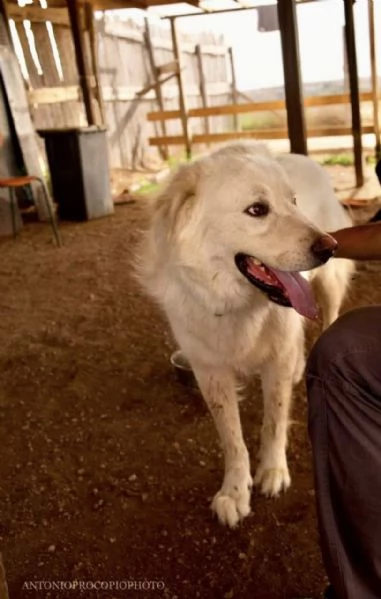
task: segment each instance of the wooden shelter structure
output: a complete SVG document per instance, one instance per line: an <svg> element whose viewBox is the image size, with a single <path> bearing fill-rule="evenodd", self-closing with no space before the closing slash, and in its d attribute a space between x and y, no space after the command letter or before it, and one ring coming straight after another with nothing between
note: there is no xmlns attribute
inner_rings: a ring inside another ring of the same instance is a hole
<svg viewBox="0 0 381 599"><path fill-rule="evenodd" d="M324 96L304 100L300 70L298 32L296 5L307 2L328 2L331 0L274 0L273 6L277 8L277 14L281 39L285 93L285 105L287 112L288 135L292 152L307 154L307 135L304 110L306 105L318 105L351 102L351 130L355 160L356 181L358 187L363 184L362 150L360 102L353 10L354 0L343 0L345 19L345 37L350 93L335 97ZM8 19L28 19L70 23L74 45L80 86L88 125L100 124L94 106L96 100L102 120L102 95L98 74L96 34L94 24L94 11L101 11L132 8L147 9L161 5L176 5L179 0L48 0L48 6L39 0L39 6L35 3L20 7L15 0L0 0L0 8L4 22L9 32ZM213 8L213 0L186 0L193 12L165 16L170 20L174 58L171 75L176 77L179 91L179 111L161 111L150 114L150 120L161 121L165 133L165 119L180 117L183 135L177 139L164 137L153 141L153 145L183 143L189 156L191 152L191 136L189 132L189 118L196 115L206 118L214 114L236 114L250 111L250 104L232 104L230 108L226 106L187 110L182 78L177 30L178 19L195 15L207 15L257 9L261 4L260 0L253 0L249 5L243 0L235 0L234 8ZM372 90L366 97L373 102L374 126L370 129L376 135L376 151L380 152L380 134L378 108L379 102L374 27L374 0L368 0L370 33L370 52L372 72ZM247 132L232 132L220 135L218 139L209 134L198 136L200 142L222 141L236 137L244 137ZM160 81L155 81L157 97L160 108ZM339 131L327 135L344 135L343 130ZM252 103L251 110L256 110ZM268 104L281 104L274 102Z"/></svg>

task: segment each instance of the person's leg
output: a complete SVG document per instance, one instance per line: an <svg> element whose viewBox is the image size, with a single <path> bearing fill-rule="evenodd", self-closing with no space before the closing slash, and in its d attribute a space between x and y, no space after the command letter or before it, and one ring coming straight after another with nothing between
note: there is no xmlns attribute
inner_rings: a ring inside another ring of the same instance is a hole
<svg viewBox="0 0 381 599"><path fill-rule="evenodd" d="M337 320L320 338L311 352L307 367L307 383L309 407L309 430L313 453L317 510L323 560L337 599L380 599L381 595L381 307L370 307L349 312Z"/></svg>

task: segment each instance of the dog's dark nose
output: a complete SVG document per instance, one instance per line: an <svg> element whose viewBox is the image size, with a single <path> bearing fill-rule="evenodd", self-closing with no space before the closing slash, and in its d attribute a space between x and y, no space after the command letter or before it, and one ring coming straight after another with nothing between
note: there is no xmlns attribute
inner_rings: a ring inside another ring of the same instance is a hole
<svg viewBox="0 0 381 599"><path fill-rule="evenodd" d="M311 246L311 250L321 263L326 263L333 255L338 246L337 242L334 238L329 235L324 235L316 240L315 243Z"/></svg>

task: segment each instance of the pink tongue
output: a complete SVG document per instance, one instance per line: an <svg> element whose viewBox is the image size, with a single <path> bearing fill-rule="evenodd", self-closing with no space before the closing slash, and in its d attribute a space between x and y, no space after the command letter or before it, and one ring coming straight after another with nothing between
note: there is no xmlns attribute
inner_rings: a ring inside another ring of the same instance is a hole
<svg viewBox="0 0 381 599"><path fill-rule="evenodd" d="M281 271L271 268L271 270L286 289L290 302L295 310L303 316L312 319L316 319L318 316L318 308L316 304L310 284L297 272L287 272Z"/></svg>

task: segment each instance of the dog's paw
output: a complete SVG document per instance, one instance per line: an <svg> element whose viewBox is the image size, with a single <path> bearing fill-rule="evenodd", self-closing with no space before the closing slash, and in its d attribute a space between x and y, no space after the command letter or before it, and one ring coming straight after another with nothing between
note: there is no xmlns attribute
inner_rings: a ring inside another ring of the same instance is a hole
<svg viewBox="0 0 381 599"><path fill-rule="evenodd" d="M260 487L262 494L273 497L277 496L282 490L286 490L291 484L291 480L287 465L283 467L277 468L266 468L259 466L256 472L254 480L254 484Z"/></svg>
<svg viewBox="0 0 381 599"><path fill-rule="evenodd" d="M253 482L249 472L247 473L240 470L234 470L226 475L222 488L215 496L211 506L213 511L217 514L219 521L223 524L233 528L250 513L250 505L251 491Z"/></svg>

